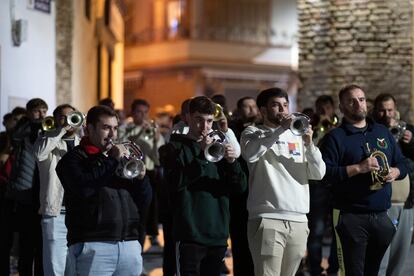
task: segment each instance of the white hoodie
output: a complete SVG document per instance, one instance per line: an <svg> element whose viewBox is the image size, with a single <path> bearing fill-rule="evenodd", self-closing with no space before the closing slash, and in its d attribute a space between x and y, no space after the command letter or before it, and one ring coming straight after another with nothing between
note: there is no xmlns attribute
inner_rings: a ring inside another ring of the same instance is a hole
<svg viewBox="0 0 414 276"><path fill-rule="evenodd" d="M308 179L319 180L323 178L326 168L319 149L312 144L305 147L301 136L296 136L292 134L290 130L285 130L281 127L273 129L262 125L257 126L250 126L244 130L241 136L241 146L243 158L247 161L249 172L249 193L247 203L247 208L249 212L249 219L261 217L278 219L301 222L307 222L306 212L309 213L309 190Z"/></svg>

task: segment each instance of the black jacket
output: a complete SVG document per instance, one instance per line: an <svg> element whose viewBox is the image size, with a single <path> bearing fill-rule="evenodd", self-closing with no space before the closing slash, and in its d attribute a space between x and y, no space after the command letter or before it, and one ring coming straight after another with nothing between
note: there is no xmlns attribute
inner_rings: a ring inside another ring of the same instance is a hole
<svg viewBox="0 0 414 276"><path fill-rule="evenodd" d="M119 164L117 160L106 156L101 153L88 153L83 146L77 146L63 157L56 167L57 174L65 190L66 224L68 231L68 246L77 242L98 241L138 240L139 232L139 221L141 213L151 200L152 193L147 176L142 180L135 179L131 180L124 179L115 175L115 170Z"/></svg>
<svg viewBox="0 0 414 276"><path fill-rule="evenodd" d="M13 149L11 155L14 157L10 176L10 180L7 191L7 197L13 199L23 204L34 204L34 209L37 209L39 198L38 200L39 188L39 178L38 171L33 150L33 145L40 131L41 127L40 122L30 121L27 117L23 117L18 123L14 130L13 129L11 140Z"/></svg>

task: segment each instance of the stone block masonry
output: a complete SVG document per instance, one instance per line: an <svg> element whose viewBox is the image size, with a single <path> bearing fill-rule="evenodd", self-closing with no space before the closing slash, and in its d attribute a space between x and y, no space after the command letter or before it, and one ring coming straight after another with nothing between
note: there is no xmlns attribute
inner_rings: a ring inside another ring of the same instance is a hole
<svg viewBox="0 0 414 276"><path fill-rule="evenodd" d="M402 118L408 121L411 117L412 81L412 53L413 41L412 37L413 29L412 21L413 7L410 0L318 0L314 1L304 0L298 0L299 36L299 74L302 85L298 95L298 108L313 107L317 97L324 94L333 95L337 104L337 93L342 86L348 83L355 83L365 88L368 97L373 99L380 93L392 93L397 99Z"/></svg>

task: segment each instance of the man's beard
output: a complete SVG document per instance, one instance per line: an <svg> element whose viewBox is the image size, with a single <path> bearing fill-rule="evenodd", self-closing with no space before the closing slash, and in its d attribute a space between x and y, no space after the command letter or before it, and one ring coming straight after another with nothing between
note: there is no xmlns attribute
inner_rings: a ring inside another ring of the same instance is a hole
<svg viewBox="0 0 414 276"><path fill-rule="evenodd" d="M279 125L280 125L283 118L283 114L275 114L277 115L268 116L268 121L272 123L272 124Z"/></svg>
<svg viewBox="0 0 414 276"><path fill-rule="evenodd" d="M365 119L367 115L367 112L365 111L361 111L356 113L349 112L349 116L353 121L357 121L357 122L361 121Z"/></svg>
<svg viewBox="0 0 414 276"><path fill-rule="evenodd" d="M257 120L257 116L252 116L248 117L245 117L243 121L245 122L243 123L253 123Z"/></svg>

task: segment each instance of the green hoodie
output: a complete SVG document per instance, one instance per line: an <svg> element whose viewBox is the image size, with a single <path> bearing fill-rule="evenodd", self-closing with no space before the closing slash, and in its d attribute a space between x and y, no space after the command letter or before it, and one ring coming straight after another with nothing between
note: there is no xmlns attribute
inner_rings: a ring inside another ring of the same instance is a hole
<svg viewBox="0 0 414 276"><path fill-rule="evenodd" d="M240 194L247 189L247 184L246 177L237 160L233 163L229 163L224 159L216 163L209 162L205 159L204 154L199 143L183 135L173 135L170 142L167 146L166 166L166 175L169 187L169 191L173 207L173 231L175 240L183 242L192 242L207 246L226 246L229 232L229 196L236 193Z"/></svg>

